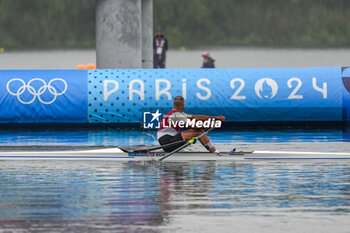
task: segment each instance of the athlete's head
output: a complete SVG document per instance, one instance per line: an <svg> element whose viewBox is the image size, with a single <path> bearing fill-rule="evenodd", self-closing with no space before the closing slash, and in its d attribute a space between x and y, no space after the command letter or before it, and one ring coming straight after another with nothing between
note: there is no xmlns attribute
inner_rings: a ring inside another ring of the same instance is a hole
<svg viewBox="0 0 350 233"><path fill-rule="evenodd" d="M185 101L183 97L181 96L177 96L174 98L174 102L173 104L175 108L179 111L183 111L185 106Z"/></svg>

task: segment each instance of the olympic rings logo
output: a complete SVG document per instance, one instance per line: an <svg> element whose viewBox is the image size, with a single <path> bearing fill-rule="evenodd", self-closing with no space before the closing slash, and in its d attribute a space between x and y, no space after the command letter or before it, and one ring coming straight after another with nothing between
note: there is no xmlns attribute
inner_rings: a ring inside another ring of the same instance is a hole
<svg viewBox="0 0 350 233"><path fill-rule="evenodd" d="M37 78L31 79L26 85L25 81L19 78L15 78L8 81L7 86L7 91L12 95L17 96L18 101L22 103L23 104L30 104L34 102L37 97L39 101L44 104L52 104L56 100L58 96L64 94L67 90L68 86L65 80L64 80L60 78L55 78L46 83L43 79ZM63 83L64 87L63 91L59 91L53 86L51 85L55 82L59 82ZM23 96L21 99L21 97L27 89L30 94L34 96L28 101L23 100ZM53 96L50 101L46 100L43 100L42 95L48 90L49 92ZM41 82L40 88L37 89L31 85L35 81ZM14 82L20 82L21 86L16 90L13 90L17 88L15 87L14 86ZM12 86L12 90L11 91L10 86Z"/></svg>

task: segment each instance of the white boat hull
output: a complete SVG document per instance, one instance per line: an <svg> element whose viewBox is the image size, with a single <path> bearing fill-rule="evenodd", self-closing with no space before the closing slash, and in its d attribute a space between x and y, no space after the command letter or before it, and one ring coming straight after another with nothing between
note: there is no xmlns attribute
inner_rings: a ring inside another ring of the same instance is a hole
<svg viewBox="0 0 350 233"><path fill-rule="evenodd" d="M300 160L311 160L315 159L322 160L337 160L350 159L350 153L344 152L311 152L291 151L254 151L253 153L244 155L245 160Z"/></svg>
<svg viewBox="0 0 350 233"><path fill-rule="evenodd" d="M118 148L105 148L103 149L79 150L80 151L72 150L50 151L6 151L0 152L0 160L101 160L114 161L157 160L166 154L163 152L135 153L128 153L124 152ZM344 152L345 153L325 152L303 152L281 151L254 151L252 152L240 152L232 154L226 153L221 153L221 156L207 152L178 152L163 161L221 161L244 160L350 160L350 153Z"/></svg>

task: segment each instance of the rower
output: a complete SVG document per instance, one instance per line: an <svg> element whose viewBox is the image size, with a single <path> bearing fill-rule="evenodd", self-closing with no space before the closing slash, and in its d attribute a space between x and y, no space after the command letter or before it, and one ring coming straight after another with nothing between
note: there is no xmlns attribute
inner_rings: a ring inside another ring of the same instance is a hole
<svg viewBox="0 0 350 233"><path fill-rule="evenodd" d="M185 107L185 102L183 96L176 96L174 99L173 107L172 111L168 112L164 117L161 122L160 128L157 132L157 138L160 145L166 145L171 143L171 145L163 148L164 152L170 152L178 148L183 145L189 140L200 135L204 132L203 129L197 128L193 128L189 129L179 132L180 128L180 125L184 125L188 118L190 120L194 119L198 121L205 121L211 119L213 119L222 121L226 120L224 116L217 116L195 115L187 114L183 112ZM208 136L205 135L198 139L204 147L210 152L219 154L219 152L211 142ZM179 124L179 122L183 122L183 124Z"/></svg>

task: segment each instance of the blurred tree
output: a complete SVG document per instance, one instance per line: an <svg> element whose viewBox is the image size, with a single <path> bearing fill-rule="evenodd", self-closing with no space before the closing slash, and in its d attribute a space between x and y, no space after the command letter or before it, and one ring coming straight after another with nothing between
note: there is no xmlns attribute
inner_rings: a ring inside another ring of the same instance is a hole
<svg viewBox="0 0 350 233"><path fill-rule="evenodd" d="M327 47L345 47L350 46L350 25L347 16L350 11L350 1L346 0L224 0L217 1L208 0L154 0L154 26L162 28L168 38L171 47L230 46ZM39 48L93 48L95 44L95 0L0 0L0 47L19 49L28 48L32 49Z"/></svg>
<svg viewBox="0 0 350 233"><path fill-rule="evenodd" d="M2 0L0 3L0 43L7 47L18 48L44 48L67 47L90 47L94 45L95 0L42 0Z"/></svg>

